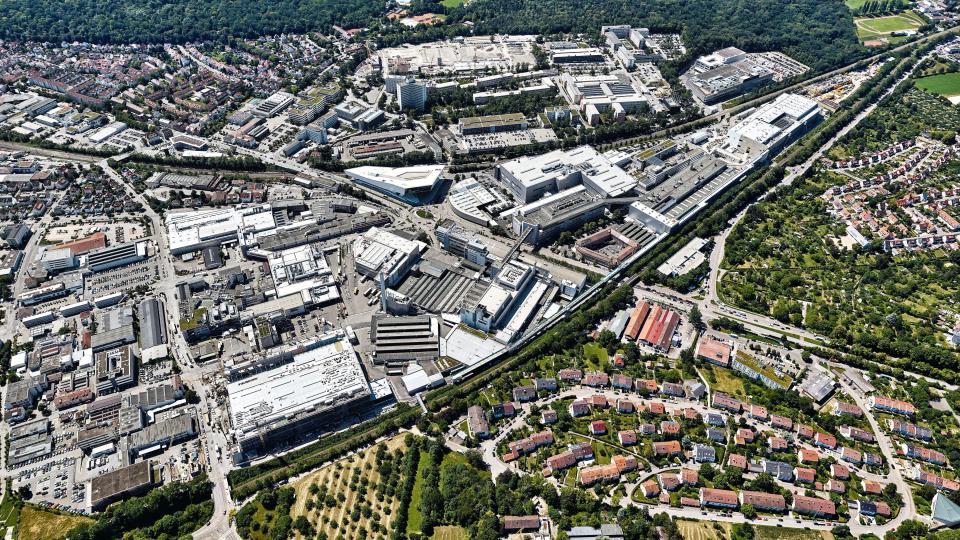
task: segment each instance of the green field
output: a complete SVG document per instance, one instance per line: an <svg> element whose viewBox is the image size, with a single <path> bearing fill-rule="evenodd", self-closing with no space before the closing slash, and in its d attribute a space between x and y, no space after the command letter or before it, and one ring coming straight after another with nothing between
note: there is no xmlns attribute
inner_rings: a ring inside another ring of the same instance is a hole
<svg viewBox="0 0 960 540"><path fill-rule="evenodd" d="M858 37L862 40L867 40L884 38L893 32L916 30L925 23L919 15L911 11L905 11L900 14L874 18L866 17L856 18L855 21Z"/></svg>
<svg viewBox="0 0 960 540"><path fill-rule="evenodd" d="M851 10L856 10L861 8L868 0L845 0L845 5Z"/></svg>
<svg viewBox="0 0 960 540"><path fill-rule="evenodd" d="M420 449L420 456L408 511L408 516L407 533L419 532L422 528L423 520L423 515L420 509L420 505L424 484L424 477L426 468L430 460L428 453Z"/></svg>
<svg viewBox="0 0 960 540"><path fill-rule="evenodd" d="M68 531L79 524L92 522L91 518L68 514L56 513L28 505L24 507L20 515L19 534L19 540L56 540L64 537Z"/></svg>
<svg viewBox="0 0 960 540"><path fill-rule="evenodd" d="M464 4L466 0L443 0L439 3L443 6L449 9L458 7Z"/></svg>
<svg viewBox="0 0 960 540"><path fill-rule="evenodd" d="M960 95L960 73L945 73L947 74L934 75L921 78L915 81L915 85L919 88L947 97Z"/></svg>

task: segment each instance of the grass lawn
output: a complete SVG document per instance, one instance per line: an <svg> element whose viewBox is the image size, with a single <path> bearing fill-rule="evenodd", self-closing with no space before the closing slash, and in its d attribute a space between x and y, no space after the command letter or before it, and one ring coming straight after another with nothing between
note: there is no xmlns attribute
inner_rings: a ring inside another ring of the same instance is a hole
<svg viewBox="0 0 960 540"><path fill-rule="evenodd" d="M465 3L465 0L443 0L439 3L443 6L447 8L455 8Z"/></svg>
<svg viewBox="0 0 960 540"><path fill-rule="evenodd" d="M82 516L51 512L28 505L23 508L20 514L20 524L18 538L22 540L56 540L65 536L68 531L80 524L92 522L92 519Z"/></svg>
<svg viewBox="0 0 960 540"><path fill-rule="evenodd" d="M912 30L919 28L923 24L923 20L917 15L911 11L906 11L896 15L872 18L856 18L855 22L857 29L857 33L861 40L875 39L886 36L893 32Z"/></svg>
<svg viewBox="0 0 960 540"><path fill-rule="evenodd" d="M594 341L585 345L583 349L585 358L592 366L598 368L609 361L609 356L605 348L604 348Z"/></svg>
<svg viewBox="0 0 960 540"><path fill-rule="evenodd" d="M915 81L915 85L919 88L947 97L960 95L960 73L946 73L920 78Z"/></svg>
<svg viewBox="0 0 960 540"><path fill-rule="evenodd" d="M419 532L422 528L423 516L419 508L424 482L424 476L429 459L429 455L425 451L421 450L414 485L412 490L411 499L408 510L408 516L407 533Z"/></svg>
<svg viewBox="0 0 960 540"><path fill-rule="evenodd" d="M851 10L856 10L862 7L869 0L845 0L845 5Z"/></svg>
<svg viewBox="0 0 960 540"><path fill-rule="evenodd" d="M467 536L467 532L463 527L457 526L439 526L434 528L434 533L432 537L433 540L466 540Z"/></svg>
<svg viewBox="0 0 960 540"><path fill-rule="evenodd" d="M711 387L712 391L718 391L723 392L735 397L742 398L746 398L747 395L743 381L730 370L711 365L710 368L714 374L717 383L711 383Z"/></svg>

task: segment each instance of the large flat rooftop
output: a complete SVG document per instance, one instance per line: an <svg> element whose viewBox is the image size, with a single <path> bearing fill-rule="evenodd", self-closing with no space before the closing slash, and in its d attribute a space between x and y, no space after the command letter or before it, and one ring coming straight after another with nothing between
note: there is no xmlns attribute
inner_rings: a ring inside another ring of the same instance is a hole
<svg viewBox="0 0 960 540"><path fill-rule="evenodd" d="M232 425L235 431L247 433L261 426L268 429L271 424L305 413L320 412L370 396L370 389L358 359L349 341L339 334L328 334L313 344L305 345L308 349L294 356L292 361L275 368L266 370L226 385L230 401Z"/></svg>

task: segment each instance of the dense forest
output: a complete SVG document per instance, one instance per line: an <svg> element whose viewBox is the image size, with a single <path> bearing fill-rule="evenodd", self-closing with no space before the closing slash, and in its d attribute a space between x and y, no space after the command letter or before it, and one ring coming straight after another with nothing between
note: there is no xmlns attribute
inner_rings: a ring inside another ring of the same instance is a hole
<svg viewBox="0 0 960 540"><path fill-rule="evenodd" d="M851 13L840 0L585 0L477 0L462 7L448 10L438 4L418 2L418 8L449 12L448 22L473 21L476 33L517 33L598 32L601 25L624 23L648 26L655 30L683 32L684 42L697 54L733 44L749 51L782 50L817 69L837 65L862 53L855 34ZM67 2L53 0L6 0L0 3L0 38L48 41L133 42L161 43L331 29L334 24L349 27L370 25L384 14L383 3L358 0L78 0ZM462 25L450 24L432 28L394 30L401 37L417 40L466 32Z"/></svg>
<svg viewBox="0 0 960 540"><path fill-rule="evenodd" d="M4 0L0 5L0 38L58 42L75 40L97 43L152 43L177 42L286 33L299 33L316 30L325 31L335 24L347 27L362 26L383 15L383 3L364 0L74 0L67 2L56 0Z"/></svg>
<svg viewBox="0 0 960 540"><path fill-rule="evenodd" d="M816 69L837 65L856 57L861 49L856 37L851 13L841 0L628 0L480 0L471 3L450 15L475 22L477 34L492 32L514 33L598 32L600 25L627 24L648 26L653 30L682 30L684 43L696 54L734 45L751 52L781 50Z"/></svg>

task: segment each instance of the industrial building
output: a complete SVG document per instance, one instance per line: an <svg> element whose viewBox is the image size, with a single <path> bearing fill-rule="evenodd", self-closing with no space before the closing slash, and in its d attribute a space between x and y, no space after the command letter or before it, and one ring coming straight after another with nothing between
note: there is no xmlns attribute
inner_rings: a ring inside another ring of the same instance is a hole
<svg viewBox="0 0 960 540"><path fill-rule="evenodd" d="M589 146L582 146L568 150L557 150L537 156L520 158L497 165L496 176L520 203L526 204L536 201L548 194L556 194L582 184L604 197L619 197L637 188L637 181L612 161L607 154L601 154Z"/></svg>
<svg viewBox="0 0 960 540"><path fill-rule="evenodd" d="M169 249L174 256L201 250L206 247L237 241L243 236L259 234L277 228L270 205L265 204L244 208L230 208L169 213L165 216Z"/></svg>
<svg viewBox="0 0 960 540"><path fill-rule="evenodd" d="M371 320L370 340L375 346L374 361L379 364L395 365L399 363L432 361L437 359L439 355L439 322L437 318L428 315L406 316L392 316L376 313Z"/></svg>
<svg viewBox="0 0 960 540"><path fill-rule="evenodd" d="M516 261L510 261L501 268L494 279L479 297L465 299L460 308L460 319L464 324L487 333L495 332L495 339L501 343L508 344L518 337L529 323L535 313L556 294L556 289L545 276L541 276L532 266Z"/></svg>
<svg viewBox="0 0 960 540"><path fill-rule="evenodd" d="M133 463L138 458L148 456L166 449L174 445L194 437L198 434L199 427L196 416L191 412L186 412L149 425L140 430L135 431L126 436L123 446L126 450L126 463Z"/></svg>
<svg viewBox="0 0 960 540"><path fill-rule="evenodd" d="M782 94L774 100L759 107L743 117L728 130L723 148L727 152L743 159L765 160L777 154L796 139L822 120L822 110L817 102L807 97L796 94Z"/></svg>
<svg viewBox="0 0 960 540"><path fill-rule="evenodd" d="M461 257L473 264L482 267L486 265L489 254L488 248L478 239L474 236L469 234L465 229L451 220L447 220L436 228L435 233L439 242L444 249Z"/></svg>
<svg viewBox="0 0 960 540"><path fill-rule="evenodd" d="M607 204L601 196L591 192L584 186L580 185L553 195L547 196L537 201L515 209L509 212L513 232L532 245L544 245L556 239L562 232L574 229L585 223L592 221L602 216Z"/></svg>
<svg viewBox="0 0 960 540"><path fill-rule="evenodd" d="M54 249L45 249L40 257L40 265L49 273L53 274L71 270L77 268L79 264L79 260L69 248L56 248Z"/></svg>
<svg viewBox="0 0 960 540"><path fill-rule="evenodd" d="M421 252L426 248L420 242L404 238L396 234L374 227L353 241L352 249L354 256L356 271L362 275L372 278L377 279L382 275L385 286L392 287L400 281L420 258Z"/></svg>
<svg viewBox="0 0 960 540"><path fill-rule="evenodd" d="M138 314L140 333L140 345L142 350L166 343L167 339L163 305L159 299L155 298L149 298L142 300L138 307Z"/></svg>
<svg viewBox="0 0 960 540"><path fill-rule="evenodd" d="M780 53L747 53L735 47L728 47L697 59L689 70L681 76L681 81L699 101L706 105L716 104L733 98L773 82L777 82L806 72L808 67Z"/></svg>
<svg viewBox="0 0 960 540"><path fill-rule="evenodd" d="M156 482L152 463L147 460L94 477L90 482L88 500L91 511L101 510L114 501L131 496L142 494L154 486Z"/></svg>
<svg viewBox="0 0 960 540"><path fill-rule="evenodd" d="M465 179L451 187L446 199L452 211L458 216L470 222L485 226L491 222L493 216L509 208L511 204L503 197L474 179Z"/></svg>
<svg viewBox="0 0 960 540"><path fill-rule="evenodd" d="M279 441L290 439L337 420L351 407L370 398L371 392L362 368L350 342L340 331L321 336L298 346L297 353L291 355L288 362L270 367L261 367L248 376L234 380L227 385L231 413L232 435L240 450L234 461L243 462Z"/></svg>
<svg viewBox="0 0 960 540"><path fill-rule="evenodd" d="M268 261L275 288L276 297L280 298L304 292L309 292L311 303L320 305L336 300L340 297L336 282L319 246L314 244L308 244L269 254Z"/></svg>
<svg viewBox="0 0 960 540"><path fill-rule="evenodd" d="M427 204L433 201L442 182L443 165L421 165L398 168L371 166L365 166L348 169L344 171L348 177L361 184L372 188L380 192L410 204Z"/></svg>

